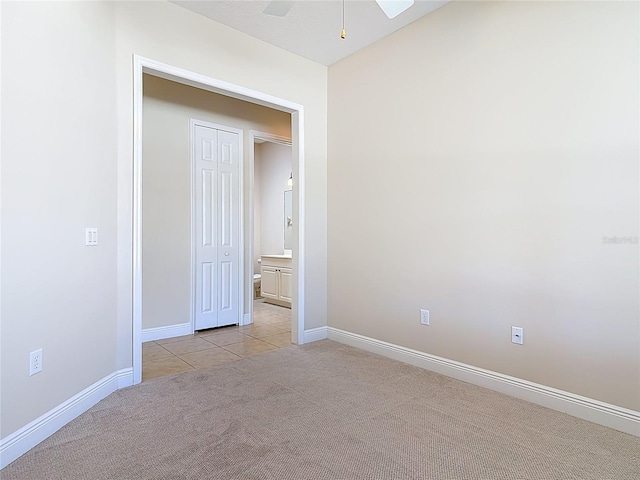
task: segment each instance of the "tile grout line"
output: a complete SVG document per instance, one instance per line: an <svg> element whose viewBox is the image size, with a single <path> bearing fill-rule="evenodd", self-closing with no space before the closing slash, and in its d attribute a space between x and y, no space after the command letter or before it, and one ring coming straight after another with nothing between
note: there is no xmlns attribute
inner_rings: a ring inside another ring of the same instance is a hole
<svg viewBox="0 0 640 480"><path fill-rule="evenodd" d="M246 355L241 355L225 347L241 344L248 340L257 341L254 345L259 345L263 344L269 346L271 351L275 349L285 348L285 346L277 345L264 339L269 337L290 333L290 313L283 315L284 309L279 311L279 307L267 305L255 310L254 323L250 325L227 327L229 329L213 331L207 339L205 335L198 335L198 332L185 338L168 339L161 344L157 341L152 342L161 348L169 355L159 359L143 361L143 367L171 358L179 360L192 369L199 369L187 361L182 355L194 354L212 350L219 350L237 357L221 364L228 363L265 352L250 353ZM186 352L180 355L173 352L165 346L185 340L192 340L198 338L205 340L211 347ZM215 337L227 334L237 334L241 334L241 340L233 342L223 346L215 343ZM257 329L272 331L266 335L250 332ZM157 376L153 376L149 379L165 376L165 373Z"/></svg>

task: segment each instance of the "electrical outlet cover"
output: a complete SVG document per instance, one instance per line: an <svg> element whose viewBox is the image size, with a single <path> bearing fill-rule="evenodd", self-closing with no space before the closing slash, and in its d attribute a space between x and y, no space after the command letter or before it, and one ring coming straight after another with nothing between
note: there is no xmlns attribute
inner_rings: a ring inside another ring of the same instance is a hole
<svg viewBox="0 0 640 480"><path fill-rule="evenodd" d="M522 345L523 343L523 328L521 327L512 326L512 343Z"/></svg>
<svg viewBox="0 0 640 480"><path fill-rule="evenodd" d="M30 353L30 357L29 376L33 375L42 371L42 349L40 349Z"/></svg>

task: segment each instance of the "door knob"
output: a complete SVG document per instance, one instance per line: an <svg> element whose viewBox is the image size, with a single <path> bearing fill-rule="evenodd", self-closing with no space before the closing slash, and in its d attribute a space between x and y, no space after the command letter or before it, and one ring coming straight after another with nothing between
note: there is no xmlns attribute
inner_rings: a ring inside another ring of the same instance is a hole
<svg viewBox="0 0 640 480"><path fill-rule="evenodd" d="M229 256L229 252L225 252L225 256Z"/></svg>

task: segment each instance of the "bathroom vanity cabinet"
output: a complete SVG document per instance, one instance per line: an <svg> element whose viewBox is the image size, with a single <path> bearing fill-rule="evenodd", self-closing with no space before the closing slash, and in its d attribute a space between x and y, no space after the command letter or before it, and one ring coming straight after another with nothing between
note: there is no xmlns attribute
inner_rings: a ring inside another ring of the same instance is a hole
<svg viewBox="0 0 640 480"><path fill-rule="evenodd" d="M291 256L283 255L263 255L261 258L261 294L265 302L287 307L291 309L292 283L292 263Z"/></svg>

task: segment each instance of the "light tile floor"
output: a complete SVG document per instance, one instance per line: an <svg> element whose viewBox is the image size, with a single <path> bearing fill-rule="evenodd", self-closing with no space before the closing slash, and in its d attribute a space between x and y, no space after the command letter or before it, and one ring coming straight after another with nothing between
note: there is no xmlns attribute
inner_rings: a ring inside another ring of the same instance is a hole
<svg viewBox="0 0 640 480"><path fill-rule="evenodd" d="M184 371L218 365L245 357L291 345L291 310L258 300L254 301L254 323L246 326L232 326L206 330L190 335L143 343L143 381Z"/></svg>

